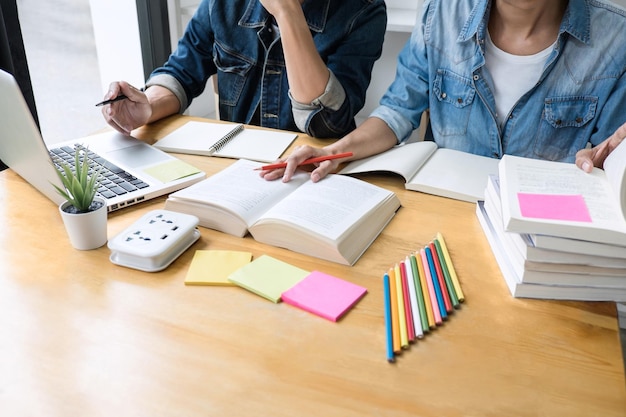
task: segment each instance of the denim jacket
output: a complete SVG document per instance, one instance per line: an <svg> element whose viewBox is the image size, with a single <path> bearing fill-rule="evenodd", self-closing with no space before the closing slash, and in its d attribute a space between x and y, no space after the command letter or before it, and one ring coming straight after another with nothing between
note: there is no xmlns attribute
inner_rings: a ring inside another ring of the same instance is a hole
<svg viewBox="0 0 626 417"><path fill-rule="evenodd" d="M498 125L491 78L485 67L484 48L491 1L487 0L431 0L426 2L421 19L399 57L397 75L372 116L385 120L401 142L419 125L422 112L429 109L433 138L439 146L497 158L505 154L558 161L573 162L577 151L589 144L596 145L612 134L626 119L626 48L626 14L623 9L598 0L570 0L561 23L555 48L548 59L538 83L518 100L506 118L501 129Z"/></svg>
<svg viewBox="0 0 626 417"><path fill-rule="evenodd" d="M181 103L181 112L187 108L192 99L202 93L209 77L218 73L219 112L221 119L250 124L259 105L258 121L261 126L295 131L299 130L316 137L341 137L356 127L354 117L363 106L374 63L381 55L387 18L384 0L305 0L303 10L319 54L331 72L330 80L324 93L311 103L299 103L291 99L281 42L272 27L273 19L258 0L203 0L196 11L176 49L163 66L153 71L146 85L162 85L173 91Z"/></svg>

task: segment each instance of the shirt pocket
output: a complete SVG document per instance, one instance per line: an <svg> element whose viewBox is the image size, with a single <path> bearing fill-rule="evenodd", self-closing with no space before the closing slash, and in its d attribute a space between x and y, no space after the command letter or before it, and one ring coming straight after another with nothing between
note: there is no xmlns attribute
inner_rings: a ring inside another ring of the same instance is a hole
<svg viewBox="0 0 626 417"><path fill-rule="evenodd" d="M216 65L218 73L218 80L219 97L220 103L230 106L235 106L238 102L245 84L249 71L254 65L254 61L242 55L230 50L215 42L214 47L214 64Z"/></svg>
<svg viewBox="0 0 626 417"><path fill-rule="evenodd" d="M432 94L436 100L431 100L431 117L433 129L439 134L444 136L455 135L464 135L467 130L471 110L476 92L471 79L454 73L444 69L438 69L432 87Z"/></svg>
<svg viewBox="0 0 626 417"><path fill-rule="evenodd" d="M573 96L569 97L561 97L547 98L544 102L544 109L541 122L534 141L534 154L540 158L555 161L573 161L577 151L585 147L591 134L592 122L596 114L598 97L592 96Z"/></svg>

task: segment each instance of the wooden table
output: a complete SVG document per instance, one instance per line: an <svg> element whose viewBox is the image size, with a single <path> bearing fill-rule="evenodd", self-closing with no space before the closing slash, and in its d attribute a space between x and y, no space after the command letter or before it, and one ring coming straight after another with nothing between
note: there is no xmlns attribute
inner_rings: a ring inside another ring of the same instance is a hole
<svg viewBox="0 0 626 417"><path fill-rule="evenodd" d="M475 214L475 205L405 190L399 177L367 175L366 179L397 192L404 207L353 268L339 265L202 228L201 239L162 273L146 273L111 264L107 246L93 251L76 251L70 245L56 206L8 169L0 174L0 307L0 416L291 416L626 416L626 390L615 303L543 301L511 298ZM339 323L333 323L283 303L275 304L238 287L185 287L184 278L195 249L249 250L257 257L265 253L307 270L317 269L365 286L369 292ZM403 353L394 365L386 362L381 277L388 267L432 240L438 231L444 235L467 300L446 323ZM147 211L164 207L164 197L109 214L110 239ZM156 139L188 120L184 117L174 117L135 132L137 137ZM211 174L231 163L232 159L180 156ZM301 135L297 143L325 144Z"/></svg>

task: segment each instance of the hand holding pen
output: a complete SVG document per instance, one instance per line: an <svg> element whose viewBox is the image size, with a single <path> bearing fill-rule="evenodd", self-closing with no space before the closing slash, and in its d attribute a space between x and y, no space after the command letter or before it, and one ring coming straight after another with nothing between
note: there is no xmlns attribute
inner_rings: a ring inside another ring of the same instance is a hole
<svg viewBox="0 0 626 417"><path fill-rule="evenodd" d="M145 93L142 90L138 89L123 81L110 83L108 94L105 95L105 100L95 105L101 107L103 116L108 124L116 130L124 134L129 135L132 130L147 123L152 115L152 108Z"/></svg>

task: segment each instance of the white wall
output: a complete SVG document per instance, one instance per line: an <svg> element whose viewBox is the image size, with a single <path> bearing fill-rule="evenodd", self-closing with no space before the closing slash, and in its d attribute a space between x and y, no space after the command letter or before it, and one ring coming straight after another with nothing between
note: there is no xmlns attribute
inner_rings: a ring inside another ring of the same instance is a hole
<svg viewBox="0 0 626 417"><path fill-rule="evenodd" d="M138 25L137 10L135 1L121 0L90 0L91 13L103 94L107 92L109 84L113 81L124 80L138 87L142 87L145 81Z"/></svg>

